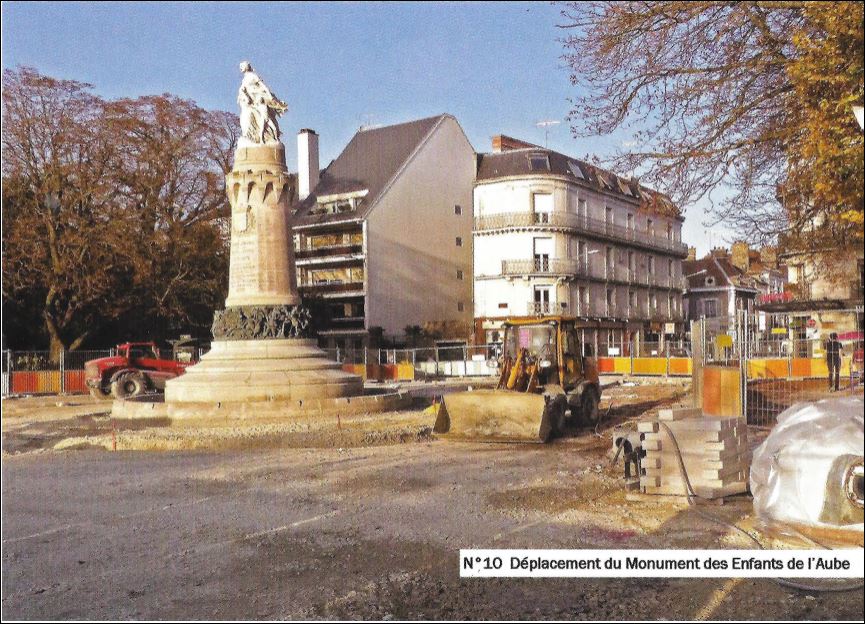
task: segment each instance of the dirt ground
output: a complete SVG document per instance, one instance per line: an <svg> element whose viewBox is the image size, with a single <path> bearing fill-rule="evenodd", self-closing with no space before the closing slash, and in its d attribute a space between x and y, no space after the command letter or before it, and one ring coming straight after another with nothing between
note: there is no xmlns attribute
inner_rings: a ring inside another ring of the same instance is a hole
<svg viewBox="0 0 865 624"><path fill-rule="evenodd" d="M683 385L619 385L604 390L604 421L597 431L577 431L548 445L487 444L445 441L431 433L432 418L420 399L416 409L343 423L270 424L241 427L164 427L158 423L114 422L106 415L107 406L83 397L39 397L4 401L2 427L2 605L4 618L16 619L250 619L481 619L862 619L863 593L812 593L788 589L768 580L703 580L459 579L459 548L751 548L745 537L681 504L626 501L621 466L610 466L611 427L653 415L659 408L688 400ZM723 506L698 510L740 525L771 547L785 546L756 531L749 498L742 496Z"/></svg>

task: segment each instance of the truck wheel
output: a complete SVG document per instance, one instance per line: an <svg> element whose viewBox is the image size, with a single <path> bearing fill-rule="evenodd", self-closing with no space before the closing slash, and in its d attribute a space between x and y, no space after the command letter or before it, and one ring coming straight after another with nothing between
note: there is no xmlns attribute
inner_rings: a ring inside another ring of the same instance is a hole
<svg viewBox="0 0 865 624"><path fill-rule="evenodd" d="M597 391L594 387L589 387L584 390L581 396L581 402L580 417L583 425L593 427L597 424L599 416L599 397Z"/></svg>
<svg viewBox="0 0 865 624"><path fill-rule="evenodd" d="M89 393L94 399L102 401L107 399L111 396L110 392L106 392L99 388L89 388Z"/></svg>
<svg viewBox="0 0 865 624"><path fill-rule="evenodd" d="M122 373L118 378L113 381L111 385L111 394L117 399L124 399L134 397L143 393L146 389L146 381L143 375L137 372Z"/></svg>

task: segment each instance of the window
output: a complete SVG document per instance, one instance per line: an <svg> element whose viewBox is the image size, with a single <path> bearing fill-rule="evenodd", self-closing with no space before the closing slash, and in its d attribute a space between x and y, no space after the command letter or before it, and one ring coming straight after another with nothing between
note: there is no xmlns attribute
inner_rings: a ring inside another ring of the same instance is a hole
<svg viewBox="0 0 865 624"><path fill-rule="evenodd" d="M578 215L584 218L587 217L588 212L587 209L587 201L584 199L578 199Z"/></svg>
<svg viewBox="0 0 865 624"><path fill-rule="evenodd" d="M655 273L655 260L654 256L648 256L648 270L650 275L654 275Z"/></svg>
<svg viewBox="0 0 865 624"><path fill-rule="evenodd" d="M554 248L553 243L553 239L549 237L537 237L533 239L534 261L535 271L549 271L549 261L553 253Z"/></svg>
<svg viewBox="0 0 865 624"><path fill-rule="evenodd" d="M464 274L462 270L458 269L457 271L456 269L456 278L459 280L463 280L464 278Z"/></svg>
<svg viewBox="0 0 865 624"><path fill-rule="evenodd" d="M717 300L713 299L707 299L703 301L703 315L707 318L713 318L717 316Z"/></svg>
<svg viewBox="0 0 865 624"><path fill-rule="evenodd" d="M454 214L457 215L461 215L462 213L462 209L461 205L455 205L454 208Z"/></svg>
<svg viewBox="0 0 865 624"><path fill-rule="evenodd" d="M609 288L606 291L606 313L608 316L614 314L614 291Z"/></svg>
<svg viewBox="0 0 865 624"><path fill-rule="evenodd" d="M715 286L716 282L714 276L707 276L704 281L705 285L709 287Z"/></svg>
<svg viewBox="0 0 865 624"><path fill-rule="evenodd" d="M462 242L463 244L462 237L456 237L455 242L456 246L458 247L462 247Z"/></svg>
<svg viewBox="0 0 865 624"><path fill-rule="evenodd" d="M548 154L538 153L528 155L530 168L533 171L550 171L549 159Z"/></svg>
<svg viewBox="0 0 865 624"><path fill-rule="evenodd" d="M672 278L674 274L673 265L673 260L669 259L671 260L668 260L668 276Z"/></svg>
<svg viewBox="0 0 865 624"><path fill-rule="evenodd" d="M498 306L499 309L507 309L508 307L508 303L504 302L506 303L499 303Z"/></svg>
<svg viewBox="0 0 865 624"><path fill-rule="evenodd" d="M634 215L630 212L627 216L627 229L630 230L634 230Z"/></svg>
<svg viewBox="0 0 865 624"><path fill-rule="evenodd" d="M534 193L532 196L532 202L535 215L535 223L549 223L549 215L553 210L554 206L553 195L549 193Z"/></svg>
<svg viewBox="0 0 865 624"><path fill-rule="evenodd" d="M457 309L459 312L463 312L464 310L464 303L462 302L458 302L457 305Z"/></svg>

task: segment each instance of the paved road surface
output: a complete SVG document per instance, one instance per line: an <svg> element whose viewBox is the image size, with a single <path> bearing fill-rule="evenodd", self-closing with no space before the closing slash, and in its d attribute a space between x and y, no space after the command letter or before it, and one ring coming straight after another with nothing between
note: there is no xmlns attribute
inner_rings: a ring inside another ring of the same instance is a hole
<svg viewBox="0 0 865 624"><path fill-rule="evenodd" d="M460 618L653 619L657 618L860 619L863 611L862 594L807 594L782 588L769 581L615 581L458 579L457 556L459 547L718 547L726 532L685 511L666 513L624 502L615 476L598 468L603 456L570 440L546 447L456 444L439 441L365 448L155 453L90 451L33 453L3 457L2 600L4 618L95 619L158 618ZM731 520L749 511L734 505L722 508Z"/></svg>

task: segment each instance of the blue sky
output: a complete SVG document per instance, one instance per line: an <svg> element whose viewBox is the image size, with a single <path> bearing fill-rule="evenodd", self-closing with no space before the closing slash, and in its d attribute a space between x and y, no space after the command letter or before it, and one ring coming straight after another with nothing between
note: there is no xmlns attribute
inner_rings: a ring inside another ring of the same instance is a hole
<svg viewBox="0 0 865 624"><path fill-rule="evenodd" d="M206 108L234 110L239 60L249 60L274 91L290 105L281 123L293 167L292 137L298 128L312 127L321 135L322 164L335 157L361 124L389 124L446 112L456 116L477 151L488 151L491 135L502 133L543 144L546 136L538 121L561 120L549 133L549 147L577 157L604 153L616 146L611 138L573 139L565 120L574 91L563 65L559 8L548 3L142 3L49 3L4 2L2 6L2 67L29 65L48 75L93 83L96 93L109 98L168 92L194 100ZM684 239L704 253L711 244L701 206L687 206ZM726 232L717 226L711 230L711 243L721 245Z"/></svg>

